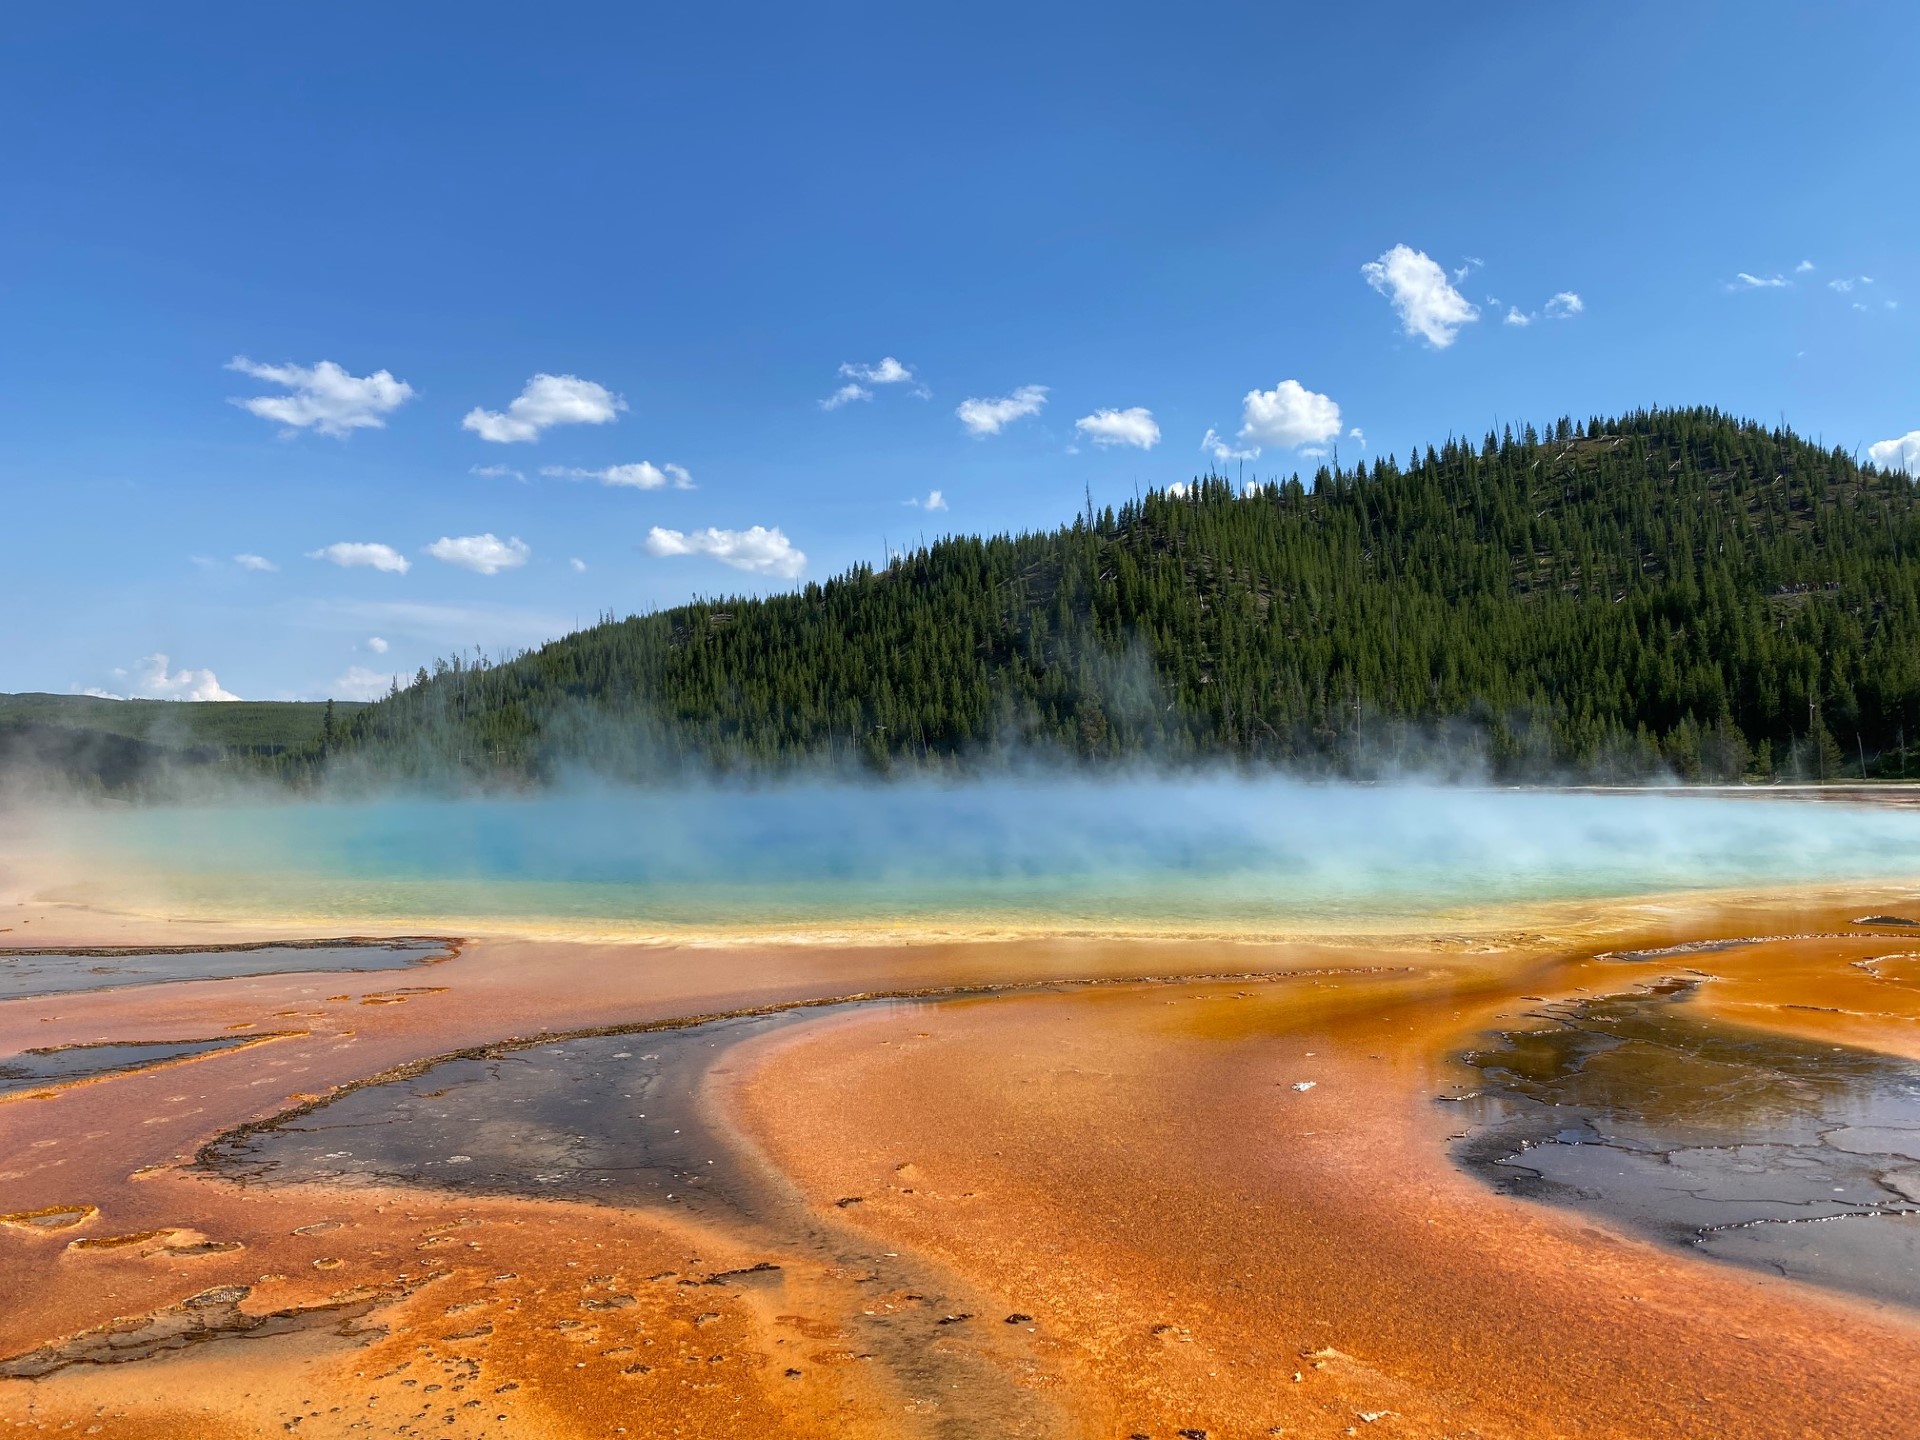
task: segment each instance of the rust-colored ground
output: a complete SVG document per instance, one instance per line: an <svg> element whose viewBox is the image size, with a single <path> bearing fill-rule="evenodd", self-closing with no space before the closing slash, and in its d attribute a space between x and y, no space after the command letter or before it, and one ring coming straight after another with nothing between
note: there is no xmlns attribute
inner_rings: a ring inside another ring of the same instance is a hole
<svg viewBox="0 0 1920 1440"><path fill-rule="evenodd" d="M203 982L0 1003L0 1056L29 1046L289 1031L250 1048L0 1102L0 1215L0 1358L60 1350L80 1363L0 1383L0 1428L124 1436L915 1435L941 1433L955 1406L861 1350L859 1310L912 1305L779 1240L665 1213L397 1190L243 1189L183 1165L213 1136L408 1061L491 1040L835 996L1052 981L1056 988L822 1018L741 1047L717 1073L708 1103L764 1166L765 1183L940 1276L969 1306L940 1339L1032 1398L1019 1426L1056 1435L1750 1436L1897 1437L1920 1434L1920 1324L1912 1317L1650 1247L1580 1217L1499 1197L1449 1165L1446 1093L1466 1079L1449 1057L1536 997L1606 989L1692 965L1719 977L1700 1002L1739 1020L1920 1057L1920 945L1847 923L1901 898L1863 895L1574 908L1451 926L1447 935L1288 945L1161 941L696 948L471 939L453 961L414 971ZM229 929L15 907L0 914L0 945L239 940ZM1628 969L1584 956L1727 935L1813 936ZM782 1267L768 1284L725 1276L760 1263ZM67 1229L29 1216L75 1206Z"/></svg>

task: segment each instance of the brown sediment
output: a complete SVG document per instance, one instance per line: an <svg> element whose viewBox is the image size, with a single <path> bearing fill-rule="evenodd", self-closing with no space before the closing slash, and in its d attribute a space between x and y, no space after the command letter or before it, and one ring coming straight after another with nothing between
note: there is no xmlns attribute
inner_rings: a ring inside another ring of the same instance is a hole
<svg viewBox="0 0 1920 1440"><path fill-rule="evenodd" d="M89 1205L62 1205L56 1204L29 1210L21 1210L0 1214L0 1225L20 1230L44 1232L73 1228L94 1217L98 1212L96 1207Z"/></svg>
<svg viewBox="0 0 1920 1440"><path fill-rule="evenodd" d="M1072 1434L1289 1434L1862 1436L1913 1432L1920 1326L1905 1316L1661 1250L1578 1216L1495 1195L1448 1163L1453 1114L1431 1102L1472 1080L1452 1057L1489 1031L1524 1023L1537 1001L1617 989L1668 969L1710 969L1701 1011L1900 1054L1914 1047L1920 992L1899 982L1896 932L1852 923L1913 898L1889 892L1763 899L1726 911L1697 900L1564 908L1545 926L1463 922L1448 933L1325 943L1111 941L704 947L476 940L405 1005L361 1005L381 991L343 974L306 972L0 1003L0 1053L115 1034L207 1034L298 1009L309 1033L156 1072L132 1071L0 1113L0 1202L16 1213L87 1205L109 1238L168 1230L183 1242L75 1250L19 1229L0 1230L0 1292L33 1299L0 1309L0 1357L53 1367L0 1383L0 1418L126 1436L437 1433L451 1436ZM454 1058L773 1012L796 1016L785 1030L720 1052L704 1094L772 1211L673 1210L401 1185L235 1185L191 1166L208 1145ZM960 1374L1013 1403L1010 1425L976 1429L940 1385ZM1759 935L1780 939L1632 964L1581 957ZM919 1370L879 1343L908 1333L933 1359ZM856 995L919 1002L829 1013Z"/></svg>
<svg viewBox="0 0 1920 1440"><path fill-rule="evenodd" d="M1392 1414L1403 1434L1836 1436L1920 1434L1920 1322L1914 1314L1744 1274L1633 1240L1613 1227L1494 1195L1445 1163L1452 1116L1430 1101L1462 1078L1448 1060L1463 1038L1503 1018L1519 987L1475 987L1433 976L1319 980L1304 1004L1282 990L1246 995L1212 987L1023 999L995 1009L953 1005L913 1017L851 1016L758 1043L758 1063L740 1067L726 1100L767 1155L821 1209L858 1194L851 1220L883 1242L928 1253L993 1293L1007 1311L1031 1316L1095 1434L1337 1435ZM1749 1008L1787 1005L1812 975L1774 976L1766 947L1753 948L1735 974ZM1527 977L1531 990L1619 987L1596 963L1571 960ZM1822 979L1848 968L1830 949Z"/></svg>
<svg viewBox="0 0 1920 1440"><path fill-rule="evenodd" d="M30 1048L4 1058L10 1060L129 1048L204 1047L173 1056L145 1060L66 1075L35 1078L30 1085L11 1091L0 1090L0 1105L15 1101L48 1099L67 1089L114 1079L138 1071L151 1071L191 1064L212 1055L233 1053L279 1040L303 1037L306 1031L270 1030L247 1036L178 1039L106 1040ZM6 1063L0 1060L0 1074L4 1074Z"/></svg>

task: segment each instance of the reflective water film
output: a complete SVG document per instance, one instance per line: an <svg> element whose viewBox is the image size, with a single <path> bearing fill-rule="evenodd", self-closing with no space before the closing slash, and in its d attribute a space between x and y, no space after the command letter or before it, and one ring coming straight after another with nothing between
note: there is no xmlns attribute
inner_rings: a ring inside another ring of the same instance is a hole
<svg viewBox="0 0 1920 1440"><path fill-rule="evenodd" d="M1636 1229L1717 1257L1887 1300L1920 1306L1920 1066L1894 1057L1738 1028L1690 1014L1686 1002L1698 981L1668 980L1630 993L1545 1008L1546 1028L1508 1032L1497 1046L1467 1055L1486 1085L1475 1103L1486 1126L1461 1148L1466 1162L1511 1193L1592 1210Z"/></svg>

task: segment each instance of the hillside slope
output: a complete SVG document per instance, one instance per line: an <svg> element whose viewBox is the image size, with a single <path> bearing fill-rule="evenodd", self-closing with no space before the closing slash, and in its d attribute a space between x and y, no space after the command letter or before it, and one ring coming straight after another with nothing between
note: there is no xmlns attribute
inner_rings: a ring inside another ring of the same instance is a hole
<svg viewBox="0 0 1920 1440"><path fill-rule="evenodd" d="M1905 773L1906 734L1920 738L1920 507L1913 484L1782 432L1700 409L1652 412L1462 442L1239 495L1217 477L1080 517L1052 534L952 538L790 595L689 605L592 627L499 665L448 664L351 718L333 751L402 771L449 763L465 771L537 775L573 759L635 772L857 758L873 765L960 763L1020 745L1098 758L1235 756L1356 772L1392 759L1473 752L1515 776L1566 768L1625 776L1668 766L1686 775ZM295 772L330 757L317 745L288 765Z"/></svg>
<svg viewBox="0 0 1920 1440"><path fill-rule="evenodd" d="M323 748L328 702L184 702L38 693L0 694L0 782L44 777L116 791L133 787L163 771L227 767L254 773L258 764L288 754L311 756ZM339 702L334 708L336 725L363 706L360 702Z"/></svg>

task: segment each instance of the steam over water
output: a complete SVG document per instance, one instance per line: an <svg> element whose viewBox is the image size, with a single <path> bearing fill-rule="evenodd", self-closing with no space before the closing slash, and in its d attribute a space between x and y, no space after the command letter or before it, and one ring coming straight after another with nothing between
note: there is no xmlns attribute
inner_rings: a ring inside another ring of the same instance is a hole
<svg viewBox="0 0 1920 1440"><path fill-rule="evenodd" d="M45 895L108 896L117 880L141 876L149 894L181 909L264 915L538 917L663 931L801 926L821 923L1182 926L1224 930L1413 917L1455 907L1691 889L1920 876L1920 810L1723 796L1315 786L1275 778L1215 777L999 780L961 785L808 783L780 787L655 790L583 788L520 798L376 799L69 810L17 829L10 866L36 859Z"/></svg>

